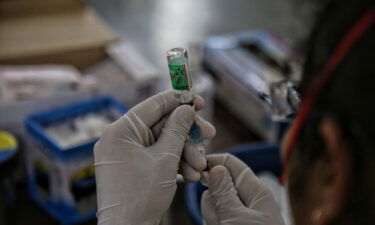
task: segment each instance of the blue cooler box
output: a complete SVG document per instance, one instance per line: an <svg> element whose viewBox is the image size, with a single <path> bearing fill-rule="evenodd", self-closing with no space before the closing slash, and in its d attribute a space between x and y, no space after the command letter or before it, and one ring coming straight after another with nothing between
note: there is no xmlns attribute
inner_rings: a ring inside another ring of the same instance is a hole
<svg viewBox="0 0 375 225"><path fill-rule="evenodd" d="M110 115L111 120L115 120L128 111L124 106L112 98L108 97L101 97L94 99L80 102L63 107L30 115L25 122L26 130L30 140L30 146L27 150L26 157L28 184L28 191L31 198L35 202L51 216L62 224L74 224L94 218L97 209L96 204L96 194L95 177L93 163L93 148L97 139L87 141L87 142L65 148L61 147L56 141L47 134L44 128L56 124L61 124L86 115L95 113Z"/></svg>

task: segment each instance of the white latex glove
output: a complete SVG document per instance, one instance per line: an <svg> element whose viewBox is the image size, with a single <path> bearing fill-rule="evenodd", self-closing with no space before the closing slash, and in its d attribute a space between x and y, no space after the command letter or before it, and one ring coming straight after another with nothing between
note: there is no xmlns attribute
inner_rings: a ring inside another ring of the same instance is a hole
<svg viewBox="0 0 375 225"><path fill-rule="evenodd" d="M201 206L205 224L210 225L284 225L279 209L270 191L254 174L249 167L236 157L230 154L215 154L208 157L210 171L208 177L208 189L203 193L201 201Z"/></svg>
<svg viewBox="0 0 375 225"><path fill-rule="evenodd" d="M169 207L176 190L176 177L183 148L192 148L185 154L186 162L194 173L198 173L206 167L206 160L204 156L195 152L191 145L185 143L190 128L195 118L201 127L203 136L212 136L213 127L207 122L197 119L193 107L186 105L180 106L172 91L167 91L152 97L132 108L128 113L106 128L100 139L95 146L94 151L98 200L98 224L123 225L155 225L159 223L163 215ZM198 97L194 101L198 108L203 106L204 102ZM168 119L162 120L166 115L170 115ZM187 161L192 158L194 162Z"/></svg>

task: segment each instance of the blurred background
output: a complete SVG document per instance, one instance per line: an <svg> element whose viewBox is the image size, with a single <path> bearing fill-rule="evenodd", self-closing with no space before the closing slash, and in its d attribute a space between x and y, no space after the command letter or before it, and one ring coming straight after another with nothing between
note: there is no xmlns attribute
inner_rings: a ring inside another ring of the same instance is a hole
<svg viewBox="0 0 375 225"><path fill-rule="evenodd" d="M171 88L166 51L175 47L184 47L188 49L190 69L194 82L194 89L206 99L206 107L200 114L214 124L217 130L217 136L206 144L208 153L250 149L254 146L271 146L277 150L280 137L290 121L290 117L298 106L299 98L295 88L301 74L304 46L313 21L317 1L280 0L96 0L0 0L0 224L95 224L96 202L92 149L103 128L139 102L161 91ZM162 224L201 225L197 206L187 200L198 201L184 184L178 184L178 192ZM275 171L273 180L277 180L278 175Z"/></svg>

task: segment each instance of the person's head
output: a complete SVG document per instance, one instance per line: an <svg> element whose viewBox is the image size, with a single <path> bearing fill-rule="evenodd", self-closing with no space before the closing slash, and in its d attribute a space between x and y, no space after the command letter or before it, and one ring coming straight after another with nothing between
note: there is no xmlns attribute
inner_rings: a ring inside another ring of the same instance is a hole
<svg viewBox="0 0 375 225"><path fill-rule="evenodd" d="M288 162L287 178L289 182L289 191L293 214L297 225L301 224L305 225L314 224L323 225L344 224L374 224L375 206L375 67L374 55L375 51L375 29L373 25L358 41L350 50L349 53L333 72L331 77L319 94L301 130ZM372 0L331 0L327 5L319 17L313 30L307 55L301 87L302 94L307 91L342 38L353 25L357 21L370 9L375 6Z"/></svg>

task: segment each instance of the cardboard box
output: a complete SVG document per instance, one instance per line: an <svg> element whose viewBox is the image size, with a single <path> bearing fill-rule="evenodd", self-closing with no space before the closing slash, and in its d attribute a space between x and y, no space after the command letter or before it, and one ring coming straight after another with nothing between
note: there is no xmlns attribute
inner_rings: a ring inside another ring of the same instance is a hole
<svg viewBox="0 0 375 225"><path fill-rule="evenodd" d="M70 12L74 10L83 10L86 5L86 0L2 0L0 3L0 13L1 17L22 17L34 15L49 14L53 14L65 12Z"/></svg>
<svg viewBox="0 0 375 225"><path fill-rule="evenodd" d="M82 69L97 62L106 57L105 50L105 46L117 39L114 33L100 20L95 12L87 7L82 7L80 1L69 0L64 4L57 0L52 0L50 4L45 0L28 1L24 0L12 0L0 4L0 12L4 12L7 8L9 11L0 17L0 64L70 64ZM35 2L36 5L41 5L39 12L33 3L29 11L26 6L31 4L28 2ZM22 16L18 15L17 9L24 12ZM44 8L41 2L46 2ZM59 6L61 11L58 10Z"/></svg>

